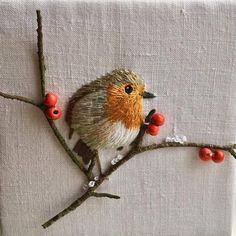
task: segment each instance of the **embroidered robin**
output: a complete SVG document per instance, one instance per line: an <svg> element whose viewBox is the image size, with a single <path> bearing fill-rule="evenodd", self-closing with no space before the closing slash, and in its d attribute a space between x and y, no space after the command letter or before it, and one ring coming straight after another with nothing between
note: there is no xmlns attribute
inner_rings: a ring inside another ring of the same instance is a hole
<svg viewBox="0 0 236 236"><path fill-rule="evenodd" d="M74 151L78 153L82 157L85 164L89 162L92 157L97 155L97 149L117 148L131 144L134 141L138 134L143 121L143 115L142 104L143 98L151 98L156 97L151 93L149 93L144 90L145 87L141 78L141 77L132 71L123 69L117 69L83 86L79 89L76 92L69 101L66 114L66 121L70 128L69 138L71 138L74 131L78 132L80 139L74 148Z"/></svg>

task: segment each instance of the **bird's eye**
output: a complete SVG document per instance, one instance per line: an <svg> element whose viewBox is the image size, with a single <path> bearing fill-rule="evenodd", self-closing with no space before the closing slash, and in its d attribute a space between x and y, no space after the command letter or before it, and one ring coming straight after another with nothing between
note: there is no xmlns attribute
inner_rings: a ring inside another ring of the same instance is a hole
<svg viewBox="0 0 236 236"><path fill-rule="evenodd" d="M128 94L129 94L133 91L133 87L131 85L127 85L125 88L125 92Z"/></svg>

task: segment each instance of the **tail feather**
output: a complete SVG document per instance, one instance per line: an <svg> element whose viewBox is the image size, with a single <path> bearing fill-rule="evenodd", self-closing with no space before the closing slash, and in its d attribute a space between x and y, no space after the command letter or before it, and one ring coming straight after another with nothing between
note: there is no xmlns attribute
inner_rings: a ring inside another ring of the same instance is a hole
<svg viewBox="0 0 236 236"><path fill-rule="evenodd" d="M82 140L78 140L78 141L73 149L73 151L77 153L80 157L81 156L84 163L85 164L87 165L90 161L92 159L97 155L97 151L95 150L93 150L85 144Z"/></svg>

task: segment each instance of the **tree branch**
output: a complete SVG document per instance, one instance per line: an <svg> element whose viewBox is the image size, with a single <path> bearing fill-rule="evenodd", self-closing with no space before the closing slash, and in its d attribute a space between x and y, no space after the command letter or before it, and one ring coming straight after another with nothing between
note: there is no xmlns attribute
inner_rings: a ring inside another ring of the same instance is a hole
<svg viewBox="0 0 236 236"><path fill-rule="evenodd" d="M49 226L76 208L82 204L88 197L96 195L96 197L103 197L114 196L106 193L97 193L93 191L100 186L103 182L106 179L115 171L125 163L132 158L138 154L148 151L164 148L179 147L198 147L196 148L209 147L215 149L221 149L227 151L233 155L235 158L236 156L236 152L232 149L235 145L236 144L228 145L218 145L208 144L188 143L184 143L184 144L172 142L161 142L163 143L144 146L133 146L123 159L122 159L117 163L115 165L111 165L104 173L93 188L89 188L87 192L81 197L79 198L68 207L48 221L42 226L45 228ZM73 207L70 206L72 205Z"/></svg>
<svg viewBox="0 0 236 236"><path fill-rule="evenodd" d="M36 10L37 16L37 20L38 26L37 31L38 35L37 39L38 53L38 57L40 73L41 91L42 98L44 98L45 94L46 94L45 87L45 74L46 68L44 59L43 46L43 42L42 23L42 19L40 10ZM89 174L88 176L87 171L83 165L77 158L75 155L68 146L65 141L61 134L55 125L55 123L51 120L46 117L49 124L58 140L64 149L73 161L86 176L89 180Z"/></svg>
<svg viewBox="0 0 236 236"><path fill-rule="evenodd" d="M46 222L42 225L43 228L47 228L48 227L61 218L70 212L74 210L84 202L90 197L91 197L92 193L91 195L92 191L96 188L94 187L95 188L91 188L84 194L79 198L76 200L68 207L62 211Z"/></svg>
<svg viewBox="0 0 236 236"><path fill-rule="evenodd" d="M38 54L39 62L40 78L41 84L41 93L43 99L46 93L45 88L45 73L46 69L44 61L43 46L43 41L42 24L42 19L40 10L36 10L37 18L37 25L38 23L37 33L38 37L37 38Z"/></svg>
<svg viewBox="0 0 236 236"><path fill-rule="evenodd" d="M138 149L136 154L141 153L147 151L149 151L162 148L181 147L195 147L199 148L208 147L214 149L221 149L230 152L231 149L234 148L235 144L229 145L216 145L212 144L198 143L191 142L187 143L167 142L163 142L159 144L154 144L146 146L142 146Z"/></svg>
<svg viewBox="0 0 236 236"><path fill-rule="evenodd" d="M28 98L20 96L7 94L2 92L0 92L0 96L7 99L17 100L22 102L30 104L39 108L40 108L40 104L35 103L34 101Z"/></svg>

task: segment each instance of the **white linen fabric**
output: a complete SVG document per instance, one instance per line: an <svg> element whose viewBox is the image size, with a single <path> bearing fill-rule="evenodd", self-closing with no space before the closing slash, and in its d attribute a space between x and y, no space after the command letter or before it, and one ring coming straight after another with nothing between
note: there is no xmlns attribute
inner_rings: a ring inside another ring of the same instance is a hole
<svg viewBox="0 0 236 236"><path fill-rule="evenodd" d="M40 101L39 73L37 60L36 31L36 9L40 9L42 14L46 63L46 83L47 91L56 91L60 97L59 105L65 112L65 105L71 95L82 85L105 73L117 68L130 68L144 77L148 91L157 93L157 99L144 101L145 114L154 107L168 118L158 137L146 137L145 143L159 143L168 136L185 135L189 141L219 144L236 143L236 94L236 4L232 2L191 2L121 1L24 1L0 1L0 91L15 94ZM0 224L2 236L38 236L117 235L210 236L223 236L231 235L236 162L228 153L224 164L206 163L198 159L198 148L172 148L149 152L138 156L121 167L98 190L122 196L120 200L91 198L78 208L47 229L42 229L41 224L69 205L81 194L85 179L57 141L42 113L35 107L15 101L0 98L0 209L1 213ZM107 165L117 153L111 151L101 154L103 165ZM55 123L66 138L68 135L68 127L62 118ZM72 148L76 139L71 141L67 140Z"/></svg>

